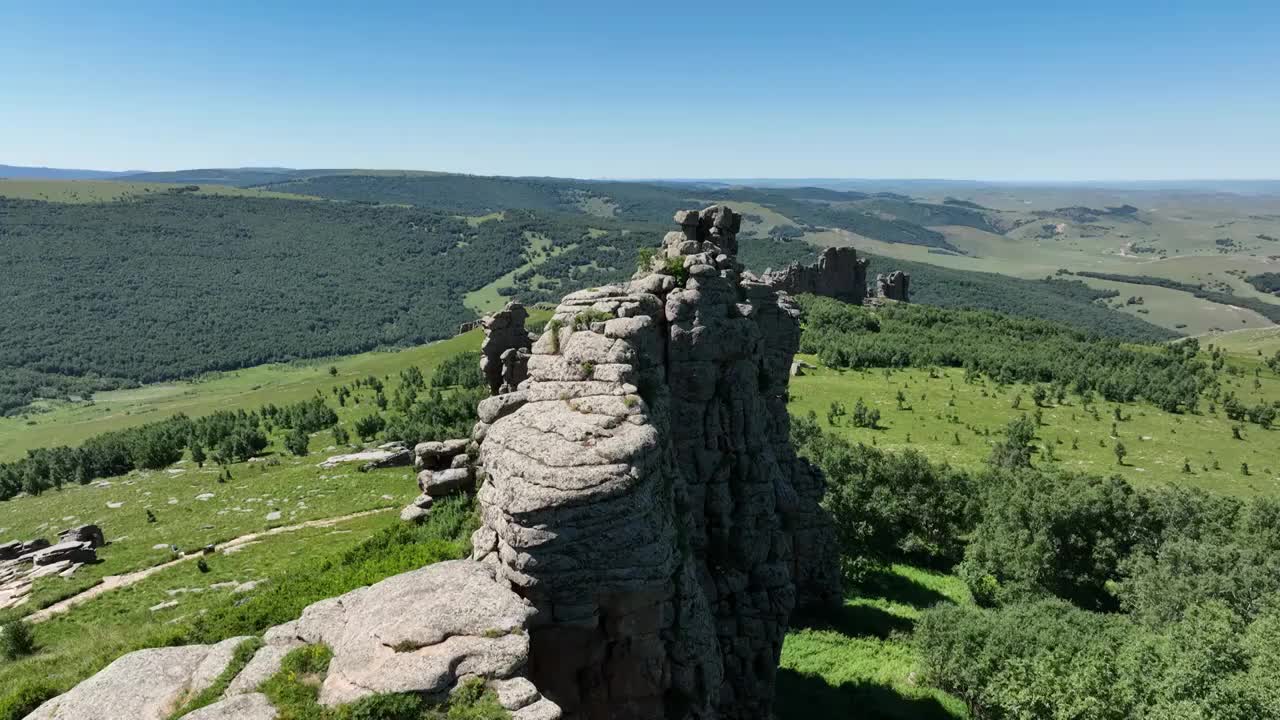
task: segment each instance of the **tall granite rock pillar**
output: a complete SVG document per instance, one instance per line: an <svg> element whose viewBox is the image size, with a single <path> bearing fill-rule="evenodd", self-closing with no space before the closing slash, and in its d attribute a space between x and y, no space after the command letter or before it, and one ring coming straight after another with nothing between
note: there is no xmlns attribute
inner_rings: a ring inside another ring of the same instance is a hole
<svg viewBox="0 0 1280 720"><path fill-rule="evenodd" d="M641 272L629 283L573 293L563 299L528 360L528 377L517 390L488 400L473 437L480 437L482 527L473 536L474 559L494 565L498 575L538 610L530 629L530 679L570 717L582 720L760 720L770 717L777 663L792 611L799 606L824 606L840 601L837 554L830 520L819 507L825 480L791 448L786 403L789 368L799 340L798 309L784 293L743 278L735 258L740 216L722 205L675 215L681 229L668 234L651 271Z"/></svg>
<svg viewBox="0 0 1280 720"><path fill-rule="evenodd" d="M527 376L528 353L532 343L525 325L528 315L524 307L518 302L510 301L499 311L482 319L480 323L486 335L481 347L481 367L492 394L513 391Z"/></svg>

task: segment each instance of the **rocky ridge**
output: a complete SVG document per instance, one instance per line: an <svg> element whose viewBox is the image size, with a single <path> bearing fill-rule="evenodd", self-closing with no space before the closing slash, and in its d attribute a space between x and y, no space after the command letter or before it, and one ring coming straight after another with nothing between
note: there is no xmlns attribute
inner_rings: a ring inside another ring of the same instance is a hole
<svg viewBox="0 0 1280 720"><path fill-rule="evenodd" d="M759 278L759 282L779 291L795 294L808 293L832 297L849 303L860 304L867 293L867 259L858 257L855 249L851 247L827 247L821 254L817 262L811 265L802 265L796 262L780 270L766 272Z"/></svg>

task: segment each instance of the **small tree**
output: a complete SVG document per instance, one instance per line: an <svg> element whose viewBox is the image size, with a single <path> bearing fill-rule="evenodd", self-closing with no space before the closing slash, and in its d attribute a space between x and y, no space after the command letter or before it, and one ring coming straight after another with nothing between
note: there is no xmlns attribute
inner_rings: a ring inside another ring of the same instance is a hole
<svg viewBox="0 0 1280 720"><path fill-rule="evenodd" d="M996 443L993 447L989 462L996 467L1014 469L1031 467L1031 457L1033 450L1032 442L1035 435L1035 427L1027 416L1024 414L1010 422L1006 428L1005 439Z"/></svg>
<svg viewBox="0 0 1280 720"><path fill-rule="evenodd" d="M362 440L369 440L373 438L385 428L385 421L383 417L375 413L365 417L357 419L355 423L355 430Z"/></svg>
<svg viewBox="0 0 1280 720"><path fill-rule="evenodd" d="M338 374L338 370L335 365L328 368L328 374L331 376L335 376Z"/></svg>
<svg viewBox="0 0 1280 720"><path fill-rule="evenodd" d="M287 450L296 456L302 457L307 455L309 450L309 438L308 434L300 428L295 428L286 435L284 439L284 444Z"/></svg>
<svg viewBox="0 0 1280 720"><path fill-rule="evenodd" d="M1117 463L1120 465L1124 465L1124 458L1128 455L1127 450L1122 442L1117 441L1113 449L1113 451L1117 459Z"/></svg>
<svg viewBox="0 0 1280 720"><path fill-rule="evenodd" d="M1043 406L1048 397L1048 392L1042 385L1036 384L1032 390L1032 398L1036 406Z"/></svg>
<svg viewBox="0 0 1280 720"><path fill-rule="evenodd" d="M190 448L192 460L196 463L198 467L202 468L206 458L206 454L204 448L198 443L193 443Z"/></svg>
<svg viewBox="0 0 1280 720"><path fill-rule="evenodd" d="M28 656L35 652L36 647L33 633L29 625L21 619L15 619L0 626L0 655L6 659L12 661Z"/></svg>
<svg viewBox="0 0 1280 720"><path fill-rule="evenodd" d="M346 429L336 424L332 429L333 440L336 445L346 445L350 442L349 434Z"/></svg>
<svg viewBox="0 0 1280 720"><path fill-rule="evenodd" d="M1241 462L1241 474L1245 476L1250 476L1250 470L1247 462Z"/></svg>

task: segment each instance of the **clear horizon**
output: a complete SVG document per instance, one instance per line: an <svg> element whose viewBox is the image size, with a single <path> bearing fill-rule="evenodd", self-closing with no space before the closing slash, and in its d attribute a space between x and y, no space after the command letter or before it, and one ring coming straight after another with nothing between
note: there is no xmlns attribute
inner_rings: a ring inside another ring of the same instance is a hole
<svg viewBox="0 0 1280 720"><path fill-rule="evenodd" d="M13 165L110 170L251 167L420 169L473 174L621 179L948 179L1003 183L1080 183L1274 179L1279 165L1280 53L1274 52L1280 5L1260 2L1080 2L1067 11L1003 0L976 7L909 1L892 5L809 3L757 10L737 5L651 3L621 11L573 1L546 7L496 3L424 8L412 3L378 3L359 10L331 3L248 4L189 7L162 2L107 6L9 8L0 35L0 63L14 69L0 83L8 107L0 116L0 162Z"/></svg>

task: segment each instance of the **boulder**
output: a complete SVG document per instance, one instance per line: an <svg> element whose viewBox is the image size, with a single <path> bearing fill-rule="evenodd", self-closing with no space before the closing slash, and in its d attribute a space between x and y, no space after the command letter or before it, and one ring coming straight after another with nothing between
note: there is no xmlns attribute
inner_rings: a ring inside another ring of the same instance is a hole
<svg viewBox="0 0 1280 720"><path fill-rule="evenodd" d="M419 487L424 494L435 498L448 496L470 491L474 486L473 474L469 468L456 468L444 470L424 470L419 473L417 478Z"/></svg>
<svg viewBox="0 0 1280 720"><path fill-rule="evenodd" d="M18 541L11 541L6 543L0 544L0 561L16 559L22 552L22 543Z"/></svg>
<svg viewBox="0 0 1280 720"><path fill-rule="evenodd" d="M394 450L374 449L353 453L331 456L317 465L324 469L330 469L346 463L361 463L367 466L385 467L389 461L395 465L409 465L413 458L407 449Z"/></svg>
<svg viewBox="0 0 1280 720"><path fill-rule="evenodd" d="M99 526L92 524L88 524L62 531L58 536L60 543L72 541L89 543L91 547L96 548L106 545L103 532Z"/></svg>
<svg viewBox="0 0 1280 720"><path fill-rule="evenodd" d="M411 523L417 523L423 521L430 513L429 508L422 508L411 504L402 509L400 516L401 521Z"/></svg>
<svg viewBox="0 0 1280 720"><path fill-rule="evenodd" d="M97 558L94 547L90 542L68 541L54 545L42 550L35 551L33 558L34 564L38 566L52 565L56 563L64 562L68 565L75 563L84 563L95 562Z"/></svg>
<svg viewBox="0 0 1280 720"><path fill-rule="evenodd" d="M502 417L510 414L529 400L525 392L516 391L493 396L482 401L478 405L477 411L480 422L490 424Z"/></svg>
<svg viewBox="0 0 1280 720"><path fill-rule="evenodd" d="M497 581L493 567L463 560L437 563L308 607L293 630L302 642L328 644L334 654L319 697L323 705L331 706L353 702L369 694L410 692L441 699L466 676L503 680L518 676L528 661L529 637L525 627L534 614L533 606Z"/></svg>
<svg viewBox="0 0 1280 720"><path fill-rule="evenodd" d="M217 644L161 648L137 651L123 656L95 675L64 694L46 702L27 716L27 720L165 720L188 699L208 688L230 663L236 647L247 638L233 638Z"/></svg>
<svg viewBox="0 0 1280 720"><path fill-rule="evenodd" d="M420 470L425 469L447 469L458 455L464 455L471 440L465 438L440 441L430 441L417 444L414 449L415 467Z"/></svg>

